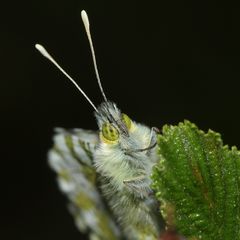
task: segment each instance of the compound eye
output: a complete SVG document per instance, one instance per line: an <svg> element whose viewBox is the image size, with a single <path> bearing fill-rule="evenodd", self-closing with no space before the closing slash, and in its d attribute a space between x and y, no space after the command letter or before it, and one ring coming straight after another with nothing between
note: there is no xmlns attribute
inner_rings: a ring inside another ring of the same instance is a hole
<svg viewBox="0 0 240 240"><path fill-rule="evenodd" d="M129 116L123 113L122 114L122 120L124 124L125 124L128 129L132 128L131 127L132 122L130 118L128 117Z"/></svg>
<svg viewBox="0 0 240 240"><path fill-rule="evenodd" d="M104 123L102 126L102 134L103 138L109 141L114 141L118 140L119 136L119 132L118 131L112 124L108 123Z"/></svg>

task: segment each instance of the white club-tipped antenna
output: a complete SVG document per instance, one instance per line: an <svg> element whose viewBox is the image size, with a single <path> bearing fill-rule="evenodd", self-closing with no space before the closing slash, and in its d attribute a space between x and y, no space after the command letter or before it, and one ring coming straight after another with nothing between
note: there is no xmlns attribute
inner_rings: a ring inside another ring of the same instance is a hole
<svg viewBox="0 0 240 240"><path fill-rule="evenodd" d="M50 61L65 75L75 86L81 93L86 99L94 109L97 113L98 111L97 109L93 103L85 93L78 85L69 74L68 75L65 71L54 59L46 50L43 46L39 44L35 44L35 48L45 57Z"/></svg>
<svg viewBox="0 0 240 240"><path fill-rule="evenodd" d="M82 10L81 13L81 17L86 31L89 42L92 55L94 66L96 76L100 90L105 101L107 102L107 99L102 86L98 70L96 60L95 53L91 36L90 30L90 26L88 16L85 10Z"/></svg>

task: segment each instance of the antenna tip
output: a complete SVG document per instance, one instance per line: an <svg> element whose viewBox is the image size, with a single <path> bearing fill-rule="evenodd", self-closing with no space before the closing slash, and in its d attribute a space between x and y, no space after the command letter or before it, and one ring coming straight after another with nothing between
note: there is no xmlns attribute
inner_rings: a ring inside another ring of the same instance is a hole
<svg viewBox="0 0 240 240"><path fill-rule="evenodd" d="M43 46L37 43L36 45L35 43L35 48L39 51L41 52L44 48Z"/></svg>
<svg viewBox="0 0 240 240"><path fill-rule="evenodd" d="M84 24L88 29L89 27L89 23L88 16L85 10L82 10L81 13L81 17Z"/></svg>
<svg viewBox="0 0 240 240"><path fill-rule="evenodd" d="M35 47L44 57L49 58L50 58L50 56L46 50L42 45L37 43L36 45L35 43Z"/></svg>
<svg viewBox="0 0 240 240"><path fill-rule="evenodd" d="M87 14L85 10L82 10L81 13L81 17L83 18L87 16Z"/></svg>

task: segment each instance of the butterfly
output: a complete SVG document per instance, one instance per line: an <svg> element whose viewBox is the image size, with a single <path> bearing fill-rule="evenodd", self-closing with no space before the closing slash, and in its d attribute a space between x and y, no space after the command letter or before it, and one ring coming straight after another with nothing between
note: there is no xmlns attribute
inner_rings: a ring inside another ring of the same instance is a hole
<svg viewBox="0 0 240 240"><path fill-rule="evenodd" d="M48 155L49 163L51 167L57 174L57 178L58 184L61 190L67 197L69 201L69 209L75 220L75 222L80 231L87 234L91 240L106 240L123 239L140 240L138 239L154 240L158 238L160 232L163 227L163 223L158 208L158 204L151 189L151 174L152 168L158 159L157 150L157 138L158 130L133 121L127 114L121 112L115 103L107 99L101 83L97 67L95 54L90 31L90 27L87 13L83 10L81 14L89 42L98 84L103 97L103 101L97 108L85 93L79 86L63 69L46 50L41 44L34 45L40 53L49 60L70 80L86 99L93 108L99 130L95 131L80 129L67 130L60 128L56 128L53 140L54 144Z"/></svg>

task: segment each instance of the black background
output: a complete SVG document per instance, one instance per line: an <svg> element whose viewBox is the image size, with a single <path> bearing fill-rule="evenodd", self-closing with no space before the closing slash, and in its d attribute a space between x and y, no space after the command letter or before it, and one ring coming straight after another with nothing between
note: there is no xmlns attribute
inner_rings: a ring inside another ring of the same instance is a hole
<svg viewBox="0 0 240 240"><path fill-rule="evenodd" d="M37 41L44 45L58 61L77 81L95 103L100 104L102 98L95 79L89 47L80 16L80 10L86 9L90 17L92 33L100 72L106 95L133 119L151 126L160 127L164 124L176 124L184 119L188 119L195 123L203 130L210 128L221 133L226 144L240 146L240 116L239 112L240 94L240 7L229 1L222 4L218 1L209 1L205 3L198 1L139 1L55 0L43 1L9 1L0 5L0 59L1 78L0 82L1 132L1 190L0 239L59 239L82 239L65 207L66 200L57 189L54 174L47 165L46 154L51 145L52 130L56 126L71 128L77 127L89 129L97 129L91 107L64 76L34 49L34 45Z"/></svg>

